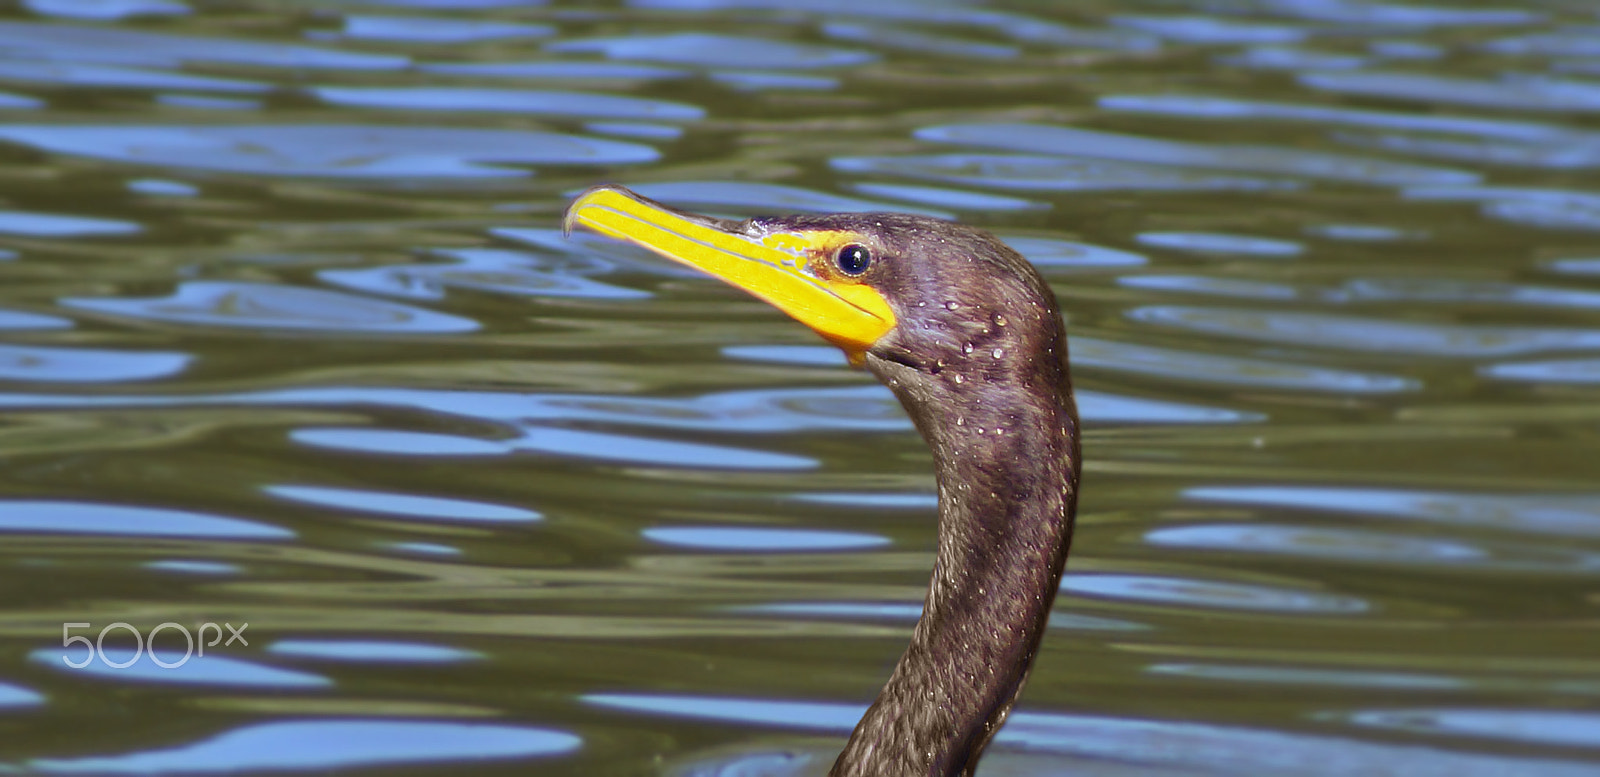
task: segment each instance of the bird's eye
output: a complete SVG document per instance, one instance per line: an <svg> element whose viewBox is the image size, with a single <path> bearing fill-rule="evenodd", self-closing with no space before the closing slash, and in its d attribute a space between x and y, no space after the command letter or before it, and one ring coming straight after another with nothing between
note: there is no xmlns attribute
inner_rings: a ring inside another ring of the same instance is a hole
<svg viewBox="0 0 1600 777"><path fill-rule="evenodd" d="M871 252L864 246L857 244L848 244L839 249L836 258L836 264L843 273L850 276L858 276L867 271L871 264L872 258Z"/></svg>

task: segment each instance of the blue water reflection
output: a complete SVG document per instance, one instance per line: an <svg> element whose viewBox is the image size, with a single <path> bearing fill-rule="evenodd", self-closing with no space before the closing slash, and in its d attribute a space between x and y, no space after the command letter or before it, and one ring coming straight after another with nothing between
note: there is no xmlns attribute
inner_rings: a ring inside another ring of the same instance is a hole
<svg viewBox="0 0 1600 777"><path fill-rule="evenodd" d="M45 696L23 687L3 682L0 682L0 710L37 706L45 702Z"/></svg>
<svg viewBox="0 0 1600 777"><path fill-rule="evenodd" d="M266 653L297 658L366 664L445 664L484 659L483 653L453 647L420 643L361 640L280 639L267 646Z"/></svg>
<svg viewBox="0 0 1600 777"><path fill-rule="evenodd" d="M396 517L475 522L523 522L540 520L543 516L539 512L516 507L466 500L356 489L298 485L269 485L261 487L263 491L276 497L333 508L381 514Z"/></svg>
<svg viewBox="0 0 1600 777"><path fill-rule="evenodd" d="M1288 686L1314 686L1367 688L1409 691L1450 691L1467 689L1470 683L1457 678L1440 675L1382 671L1293 667L1183 663L1159 663L1150 665L1144 670L1149 674L1171 677Z"/></svg>
<svg viewBox="0 0 1600 777"><path fill-rule="evenodd" d="M1304 253L1304 246L1298 242L1245 235L1214 233L1186 232L1151 232L1140 232L1134 237L1140 244L1176 250L1206 254L1237 255L1271 257L1293 257Z"/></svg>
<svg viewBox="0 0 1600 777"><path fill-rule="evenodd" d="M449 287L504 294L602 299L639 299L651 297L649 292L600 282L584 276L607 268L598 262L563 261L529 253L489 248L466 248L436 251L439 255L455 260L453 264L394 264L362 269L323 270L316 275L320 280L356 290L421 300L443 300Z"/></svg>
<svg viewBox="0 0 1600 777"><path fill-rule="evenodd" d="M1013 45L990 43L969 39L911 31L900 26L835 21L822 24L822 33L832 39L870 45L882 48L943 56L985 60L1005 60L1019 58L1022 49Z"/></svg>
<svg viewBox="0 0 1600 777"><path fill-rule="evenodd" d="M462 550L453 546L437 543L413 542L390 542L388 543L379 543L379 546L403 553L441 557L459 556L463 554Z"/></svg>
<svg viewBox="0 0 1600 777"><path fill-rule="evenodd" d="M1069 25L1019 13L954 2L929 3L922 0L878 0L872 3L863 3L852 0L628 0L631 7L656 10L703 11L722 9L768 10L788 15L807 14L830 20L839 17L886 20L963 28L985 28L1019 41L1045 45L1133 51L1150 51L1160 47L1159 40L1149 35L1123 30Z"/></svg>
<svg viewBox="0 0 1600 777"><path fill-rule="evenodd" d="M527 173L501 164L619 165L653 161L660 156L654 148L631 143L544 132L463 128L343 125L293 125L171 126L19 125L0 125L0 139L50 152L144 165L157 165L246 174L372 179L391 178L523 177Z"/></svg>
<svg viewBox="0 0 1600 777"><path fill-rule="evenodd" d="M795 493L792 498L801 502L876 510L889 509L931 511L937 507L937 495L932 493L866 493L844 492Z"/></svg>
<svg viewBox="0 0 1600 777"><path fill-rule="evenodd" d="M0 234L47 238L68 237L83 237L105 235L126 235L140 232L144 228L136 223L126 221L59 214L15 211L0 211Z"/></svg>
<svg viewBox="0 0 1600 777"><path fill-rule="evenodd" d="M40 15L100 21L111 21L140 16L172 16L188 14L191 10L188 6L175 0L25 0L22 5L30 11Z"/></svg>
<svg viewBox="0 0 1600 777"><path fill-rule="evenodd" d="M831 77L800 73L738 70L725 70L712 73L710 78L715 82L739 91L810 90L814 91L831 90L839 87L839 80Z"/></svg>
<svg viewBox="0 0 1600 777"><path fill-rule="evenodd" d="M1435 324L1326 314L1260 310L1166 306L1148 306L1131 309L1126 315L1134 321L1208 334L1266 342L1367 352L1457 358L1476 358L1519 355L1558 350L1600 350L1600 329L1552 328L1454 324Z"/></svg>
<svg viewBox="0 0 1600 777"><path fill-rule="evenodd" d="M582 742L577 736L550 729L514 725L441 721L340 719L332 718L247 724L190 744L109 756L28 760L26 767L33 771L55 774L199 774L248 771L319 771L446 762L466 763L560 755L576 751Z"/></svg>
<svg viewBox="0 0 1600 777"><path fill-rule="evenodd" d="M21 311L0 309L0 330L26 330L71 328L75 324L70 320L62 317Z"/></svg>
<svg viewBox="0 0 1600 777"><path fill-rule="evenodd" d="M1152 347L1078 336L1071 343L1074 369L1089 368L1154 376L1168 380L1299 391L1369 394L1415 391L1422 387L1421 381L1379 373L1352 371L1286 362L1225 356Z"/></svg>
<svg viewBox="0 0 1600 777"><path fill-rule="evenodd" d="M1179 526L1152 530L1145 535L1146 542L1159 547L1278 555L1295 558L1368 564L1457 567L1548 575L1591 575L1600 570L1600 554L1556 546L1500 542L1474 542L1409 535L1383 531L1309 527L1262 523L1258 524L1218 524Z"/></svg>
<svg viewBox="0 0 1600 777"><path fill-rule="evenodd" d="M1501 109L1543 111L1568 113L1600 111L1600 85L1588 82L1536 76L1492 80L1391 71L1307 73L1299 76L1300 82L1309 88L1362 96Z"/></svg>
<svg viewBox="0 0 1600 777"><path fill-rule="evenodd" d="M670 546L704 550L750 552L808 552L857 550L887 546L890 542L887 537L863 533L791 528L712 526L648 527L640 533L648 540Z"/></svg>
<svg viewBox="0 0 1600 777"><path fill-rule="evenodd" d="M1430 491L1342 486L1275 486L1209 486L1184 489L1182 497L1195 500L1399 518L1502 530L1600 538L1600 494L1519 494Z"/></svg>
<svg viewBox="0 0 1600 777"><path fill-rule="evenodd" d="M452 435L396 430L356 428L319 427L292 431L289 439L301 444L344 451L399 455L448 456L480 456L505 455L511 448L502 442Z"/></svg>
<svg viewBox="0 0 1600 777"><path fill-rule="evenodd" d="M338 332L457 333L479 329L476 321L412 306L324 290L274 284L221 281L190 281L182 283L171 296L150 298L62 298L59 304L109 315L181 324L259 329L296 329Z"/></svg>
<svg viewBox="0 0 1600 777"><path fill-rule="evenodd" d="M1536 361L1513 362L1485 365L1477 369L1480 375L1497 380L1536 384L1551 383L1600 384L1600 358L1579 358Z"/></svg>
<svg viewBox="0 0 1600 777"><path fill-rule="evenodd" d="M1085 192L1123 190L1182 191L1251 191L1297 189L1297 182L1283 180L1198 173L1157 165L1110 160L1015 154L950 153L945 154L882 156L844 156L831 159L829 165L840 172L876 175L894 175L954 184L1028 192Z"/></svg>
<svg viewBox="0 0 1600 777"><path fill-rule="evenodd" d="M270 83L193 75L151 68L87 63L8 61L0 60L0 82L121 89L159 89L254 93L272 90Z"/></svg>
<svg viewBox="0 0 1600 777"><path fill-rule="evenodd" d="M1309 34L1309 30L1302 26L1221 19L1205 16L1152 15L1123 14L1110 17L1111 23L1156 35L1165 39L1183 43L1204 45L1286 43L1298 42Z"/></svg>
<svg viewBox="0 0 1600 777"><path fill-rule="evenodd" d="M134 649L103 644L92 652L75 647L63 648L55 647L36 650L29 654L29 660L75 676L118 682L134 682L173 685L199 685L232 688L298 690L330 688L334 681L320 675L277 667L218 654L228 649L220 645L213 647L203 656L182 651L169 644L156 650ZM164 641L179 641L184 632L173 627L166 630L144 632ZM133 630L129 628L109 629L110 636L127 636ZM206 637L194 636L196 643L210 639L209 631Z"/></svg>
<svg viewBox="0 0 1600 777"><path fill-rule="evenodd" d="M523 62L476 62L422 63L417 66L420 71L450 75L511 78L533 80L577 81L648 81L684 78L690 75L690 71L637 64L604 62L535 60Z"/></svg>
<svg viewBox="0 0 1600 777"><path fill-rule="evenodd" d="M509 443L516 449L564 457L671 467L699 467L742 470L793 469L812 469L821 465L813 458L726 446L657 439L603 432L529 426L522 437Z"/></svg>
<svg viewBox="0 0 1600 777"><path fill-rule="evenodd" d="M376 70L399 70L411 62L406 56L350 52L311 46L263 42L240 38L183 36L103 26L87 26L15 21L0 22L0 44L10 59L83 63L102 63L164 68L175 68L194 62L291 69Z"/></svg>
<svg viewBox="0 0 1600 777"><path fill-rule="evenodd" d="M194 358L189 354L165 352L137 352L114 350L0 344L0 381L57 382L87 383L149 380L181 373Z"/></svg>
<svg viewBox="0 0 1600 777"><path fill-rule="evenodd" d="M1600 713L1557 709L1411 708L1364 711L1351 714L1347 718L1357 725L1427 734L1493 739L1524 743L1600 749Z"/></svg>
<svg viewBox="0 0 1600 777"><path fill-rule="evenodd" d="M543 37L554 34L555 28L549 26L488 20L456 19L445 17L406 17L361 15L345 15L343 36L347 38L432 44L455 44L494 40Z"/></svg>
<svg viewBox="0 0 1600 777"><path fill-rule="evenodd" d="M373 429L322 427L295 431L294 438L303 442L379 452L484 455L502 453L512 448L587 451L600 455L618 443L648 447L643 439L543 426L532 422L592 422L721 433L773 433L833 430L900 432L912 427L893 395L879 384L854 387L728 391L681 399L648 397L349 387L311 388L237 394L162 396L91 396L0 394L0 407L128 407L181 405L384 406L415 409L501 423L530 431L526 439L493 441L443 434ZM1263 420L1259 413L1087 391L1076 392L1083 417L1101 423L1245 423ZM779 459L793 465L812 460L786 456ZM729 455L750 455L750 451L721 447ZM717 458L718 446L706 446L708 457Z"/></svg>
<svg viewBox="0 0 1600 777"><path fill-rule="evenodd" d="M1555 124L1520 120L1366 109L1321 104L1280 102L1215 96L1168 94L1141 94L1137 95L1109 95L1098 98L1097 105L1106 110L1193 119L1262 121L1294 121L1320 125L1343 125L1364 128L1390 129L1447 133L1492 139L1538 142L1573 138L1575 130Z"/></svg>
<svg viewBox="0 0 1600 777"><path fill-rule="evenodd" d="M1257 280L1188 275L1130 275L1117 278L1117 285L1139 289L1247 299L1270 300L1293 300L1302 296L1301 291L1292 285Z"/></svg>
<svg viewBox="0 0 1600 777"><path fill-rule="evenodd" d="M1367 184L1407 186L1472 184L1482 176L1468 171L1275 146L1209 144L1185 142L1043 124L951 124L917 129L915 136L924 140L999 148L1014 151L1097 158L1128 162L1317 178Z"/></svg>
<svg viewBox="0 0 1600 777"><path fill-rule="evenodd" d="M870 196L957 210L972 211L1024 211L1047 210L1052 208L1051 203L1005 196L939 187L866 182L851 184L850 189Z"/></svg>
<svg viewBox="0 0 1600 777"><path fill-rule="evenodd" d="M1123 268L1148 264L1148 258L1141 254L1092 244L1033 236L1001 235L1005 242L1042 270L1049 271L1061 268Z"/></svg>
<svg viewBox="0 0 1600 777"><path fill-rule="evenodd" d="M704 111L698 107L682 103L625 96L581 92L520 90L467 87L339 87L313 87L310 91L317 98L334 105L416 111L466 111L527 114L565 117L659 121L690 121L704 117Z"/></svg>
<svg viewBox="0 0 1600 777"><path fill-rule="evenodd" d="M294 538L294 532L264 523L189 511L90 502L0 499L0 532L97 535L107 537L187 537L236 540L276 540Z"/></svg>
<svg viewBox="0 0 1600 777"><path fill-rule="evenodd" d="M184 182L161 179L143 178L128 181L127 186L130 191L155 196L190 197L197 195L200 191L199 187Z"/></svg>
<svg viewBox="0 0 1600 777"><path fill-rule="evenodd" d="M1227 609L1291 613L1352 615L1366 612L1372 608L1364 599L1352 596L1265 586L1147 575L1089 573L1068 575L1063 581L1061 590L1069 595L1120 599L1141 602Z"/></svg>
<svg viewBox="0 0 1600 777"><path fill-rule="evenodd" d="M145 569L191 575L236 575L245 571L238 565L224 562L189 559L170 559L147 562L141 565Z"/></svg>
<svg viewBox="0 0 1600 777"><path fill-rule="evenodd" d="M599 53L611 59L745 70L754 69L800 69L838 67L863 64L878 58L870 52L795 43L774 39L687 32L659 35L645 35L565 40L545 45L548 51L564 53Z"/></svg>

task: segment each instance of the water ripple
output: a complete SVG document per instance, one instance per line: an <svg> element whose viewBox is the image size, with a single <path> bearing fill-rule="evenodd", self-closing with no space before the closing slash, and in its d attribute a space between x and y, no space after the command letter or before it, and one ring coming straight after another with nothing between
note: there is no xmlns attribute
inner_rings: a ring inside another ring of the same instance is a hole
<svg viewBox="0 0 1600 777"><path fill-rule="evenodd" d="M296 533L279 527L235 518L162 508L128 506L92 502L29 500L0 499L0 531L45 534L76 534L109 537L185 537L244 540L276 540L293 538Z"/></svg>
<svg viewBox="0 0 1600 777"><path fill-rule="evenodd" d="M132 351L0 344L0 380L39 382L64 382L87 383L147 380L173 375L183 371L194 358L189 354L165 352L136 352Z"/></svg>
<svg viewBox="0 0 1600 777"><path fill-rule="evenodd" d="M1145 245L1204 254L1231 254L1270 257L1294 257L1304 253L1305 247L1298 242L1265 238L1247 235L1193 232L1140 232L1135 237L1138 242Z"/></svg>
<svg viewBox="0 0 1600 777"><path fill-rule="evenodd" d="M1147 264L1149 259L1141 254L1092 244L1033 236L1001 235L1005 242L1035 265L1046 271L1061 268L1122 268Z"/></svg>
<svg viewBox="0 0 1600 777"><path fill-rule="evenodd" d="M1186 118L1238 121L1280 120L1305 122L1320 125L1346 125L1358 127L1448 133L1505 140L1548 141L1570 137L1575 132L1562 126L1528 121L1361 109L1338 106L1242 99L1218 96L1151 94L1147 95L1106 95L1096 101L1101 108L1111 111Z"/></svg>
<svg viewBox="0 0 1600 777"><path fill-rule="evenodd" d="M1350 714L1347 719L1357 725L1427 734L1497 739L1515 742L1600 749L1600 713L1564 710L1458 708L1411 708L1363 711Z"/></svg>
<svg viewBox="0 0 1600 777"><path fill-rule="evenodd" d="M65 86L83 86L99 88L140 89L161 89L253 93L265 92L272 88L268 83L191 75L161 69L88 63L7 61L0 60L0 81Z"/></svg>
<svg viewBox="0 0 1600 777"><path fill-rule="evenodd" d="M546 45L546 50L564 53L600 53L611 59L654 62L715 68L758 69L797 69L839 67L863 64L878 59L875 54L864 51L800 44L774 39L701 33L662 34L565 40Z"/></svg>
<svg viewBox="0 0 1600 777"><path fill-rule="evenodd" d="M663 121L687 121L701 119L705 112L698 107L682 103L634 97L583 92L498 89L466 87L342 87L324 86L310 88L310 93L328 103L342 106L420 111L465 111L511 113L587 118Z"/></svg>
<svg viewBox="0 0 1600 777"><path fill-rule="evenodd" d="M954 124L919 128L914 136L924 140L999 148L1023 152L1089 157L1138 163L1232 170L1373 184L1402 186L1471 184L1480 180L1480 175L1468 171L1395 162L1381 159L1311 151L1298 148L1251 145L1192 143L1042 124Z"/></svg>
<svg viewBox="0 0 1600 777"><path fill-rule="evenodd" d="M344 488L296 485L269 485L261 487L263 491L276 497L338 509L345 509L405 518L420 518L474 522L537 521L543 517L540 513L522 508L467 500Z"/></svg>
<svg viewBox="0 0 1600 777"><path fill-rule="evenodd" d="M1115 24L1155 35L1165 39L1192 44L1211 44L1291 43L1303 39L1309 33L1304 27L1288 25L1229 20L1206 16L1168 16L1123 14L1110 17L1110 21Z"/></svg>
<svg viewBox="0 0 1600 777"><path fill-rule="evenodd" d="M28 22L0 21L0 44L10 59L83 63L99 63L154 67L178 67L189 62L200 62L288 69L397 70L411 64L406 56L348 52L301 45L269 43L237 38L183 36L114 28Z"/></svg>
<svg viewBox="0 0 1600 777"><path fill-rule="evenodd" d="M1354 563L1417 566L1457 567L1545 575L1592 575L1600 571L1600 555L1549 545L1501 543L1481 543L1404 535L1388 532L1264 524L1195 525L1157 529L1146 533L1146 541L1155 546L1246 553L1260 553L1297 558Z"/></svg>
<svg viewBox="0 0 1600 777"><path fill-rule="evenodd" d="M1198 353L1116 342L1079 336L1071 343L1073 368L1101 369L1155 376L1163 379L1282 390L1367 394L1417 391L1423 385L1417 380L1378 373L1342 370L1301 364Z"/></svg>
<svg viewBox="0 0 1600 777"><path fill-rule="evenodd" d="M1184 499L1410 519L1466 526L1600 539L1600 495L1590 494L1561 495L1448 492L1337 486L1220 486L1194 487L1183 490Z"/></svg>
<svg viewBox="0 0 1600 777"><path fill-rule="evenodd" d="M1289 667L1243 666L1184 663L1158 663L1146 667L1145 672L1161 676L1265 684L1277 686L1321 686L1367 688L1412 691L1440 691L1463 690L1470 686L1465 680L1447 676L1397 672Z"/></svg>
<svg viewBox="0 0 1600 777"><path fill-rule="evenodd" d="M1016 211L1047 210L1051 207L1050 203L991 194L946 188L882 183L863 182L851 184L850 188L866 195L951 209L971 211Z"/></svg>
<svg viewBox="0 0 1600 777"><path fill-rule="evenodd" d="M20 311L0 309L0 330L22 330L71 328L75 325L71 320L55 316Z"/></svg>
<svg viewBox="0 0 1600 777"><path fill-rule="evenodd" d="M1393 71L1369 71L1308 73L1299 76L1300 83L1313 89L1373 97L1502 109L1560 112L1600 112L1600 84L1543 77L1530 77L1496 81Z"/></svg>
<svg viewBox="0 0 1600 777"><path fill-rule="evenodd" d="M376 125L186 126L0 125L0 139L50 152L144 165L162 165L247 174L351 178L513 177L527 176L527 172L495 165L499 163L585 165L618 165L653 161L660 156L654 148L624 142L542 132L431 127L388 127Z"/></svg>
<svg viewBox="0 0 1600 777"><path fill-rule="evenodd" d="M1600 350L1600 330L1422 323L1325 314L1171 306L1147 306L1128 311L1127 316L1134 321L1235 338L1363 352L1423 355L1456 358L1474 358L1521 355L1553 350Z"/></svg>
<svg viewBox="0 0 1600 777"><path fill-rule="evenodd" d="M535 25L487 20L455 19L444 17L405 17L358 15L347 15L342 35L347 38L434 44L456 44L494 40L544 37L554 34L556 29L548 25Z"/></svg>
<svg viewBox="0 0 1600 777"><path fill-rule="evenodd" d="M171 685L201 685L228 688L271 689L307 689L332 687L332 680L317 674L284 669L241 659L212 654L200 656L165 648L146 650L142 645L136 650L104 644L90 654L71 648L46 648L30 652L29 660L69 674L119 682L142 682ZM112 636L135 630L130 627L107 632ZM186 633L173 628L171 639ZM163 633L152 629L152 637ZM82 667L75 666L88 659Z"/></svg>
<svg viewBox="0 0 1600 777"><path fill-rule="evenodd" d="M111 21L140 16L172 16L189 14L192 10L186 5L176 0L24 0L23 6L32 12L41 15L99 21Z"/></svg>
<svg viewBox="0 0 1600 777"><path fill-rule="evenodd" d="M857 550L887 546L890 541L885 537L865 533L786 528L712 526L647 527L642 534L646 539L669 546L706 550L748 552L808 552Z"/></svg>
<svg viewBox="0 0 1600 777"><path fill-rule="evenodd" d="M1301 591L1265 586L1147 575L1090 573L1067 575L1060 589L1070 595L1128 600L1137 602L1208 607L1226 609L1291 613L1352 614L1367 612L1372 607L1362 598L1314 591Z"/></svg>
<svg viewBox="0 0 1600 777"><path fill-rule="evenodd" d="M45 699L42 695L25 688L0 681L0 709L13 709L21 707L30 707L42 704Z"/></svg>
<svg viewBox="0 0 1600 777"><path fill-rule="evenodd" d="M143 231L143 227L136 223L127 221L57 214L16 211L0 211L0 234L45 238L82 237L109 235L127 235Z"/></svg>
<svg viewBox="0 0 1600 777"><path fill-rule="evenodd" d="M1478 370L1479 375L1497 380L1532 383L1600 384L1600 358L1580 358L1534 361L1508 362L1481 366Z"/></svg>
<svg viewBox="0 0 1600 777"><path fill-rule="evenodd" d="M55 774L206 774L249 771L321 771L448 762L472 762L563 755L577 750L583 742L577 736L549 729L500 724L374 719L335 718L320 720L271 721L244 725L190 744L104 756L32 759L25 764L31 770Z"/></svg>
<svg viewBox="0 0 1600 777"><path fill-rule="evenodd" d="M1157 165L1055 156L1004 154L951 153L947 154L864 157L835 157L828 162L835 170L856 174L893 175L957 184L1024 191L1093 191L1126 190L1181 191L1228 190L1251 191L1295 189L1295 182L1255 178L1191 173Z"/></svg>
<svg viewBox="0 0 1600 777"><path fill-rule="evenodd" d="M626 63L538 60L522 62L474 62L424 63L417 66L419 71L450 75L528 79L544 79L560 81L587 80L610 81L648 81L686 78L691 71Z"/></svg>
<svg viewBox="0 0 1600 777"><path fill-rule="evenodd" d="M620 300L649 298L649 292L603 283L582 276L604 266L593 262L587 267L577 261L560 261L521 252L483 248L469 248L436 251L457 261L453 264L387 265L364 269L323 270L317 273L318 280L360 291L423 300L442 300L450 288L537 297L567 297Z"/></svg>
<svg viewBox="0 0 1600 777"><path fill-rule="evenodd" d="M480 652L451 647L419 643L380 641L302 639L280 639L270 644L265 650L269 654L296 658L365 664L440 664L479 660L485 657Z"/></svg>
<svg viewBox="0 0 1600 777"><path fill-rule="evenodd" d="M173 296L153 298L61 298L61 305L115 316L182 324L260 329L298 329L337 332L452 333L478 330L479 324L468 319L401 304L323 290L272 284L219 281L191 281L181 284Z"/></svg>

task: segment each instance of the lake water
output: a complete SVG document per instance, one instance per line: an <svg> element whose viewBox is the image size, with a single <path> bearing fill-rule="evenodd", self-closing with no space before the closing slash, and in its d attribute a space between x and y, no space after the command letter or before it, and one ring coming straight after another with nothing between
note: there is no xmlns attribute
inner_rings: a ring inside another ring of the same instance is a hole
<svg viewBox="0 0 1600 777"><path fill-rule="evenodd" d="M562 240L557 220L574 191L612 181L686 209L723 215L881 209L934 213L992 229L1040 266L1067 310L1086 437L1080 528L1048 640L987 774L1532 776L1600 774L1600 14L1581 0L1403 5L1359 0L1178 0L1114 3L700 0L610 2L23 0L0 20L0 772L65 774L262 772L607 775L757 773L830 757L903 648L932 563L934 500L929 455L889 393L783 314L709 279L587 233Z"/></svg>

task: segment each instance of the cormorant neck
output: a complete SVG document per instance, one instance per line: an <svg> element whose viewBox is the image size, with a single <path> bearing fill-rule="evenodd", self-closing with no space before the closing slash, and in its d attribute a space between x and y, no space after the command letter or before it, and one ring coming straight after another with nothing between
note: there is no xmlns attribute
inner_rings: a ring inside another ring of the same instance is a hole
<svg viewBox="0 0 1600 777"><path fill-rule="evenodd" d="M1079 470L1077 418L1066 362L1066 338L1057 318L1042 334L1043 343L1020 343L1002 335L929 364L904 354L868 355L867 366L897 395L933 452L939 495L938 551L924 612L891 678L857 727L831 773L832 777L970 776L985 745L1002 724L1027 677L1050 613L1070 542Z"/></svg>

